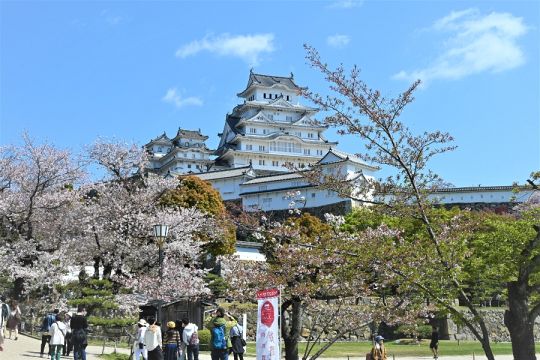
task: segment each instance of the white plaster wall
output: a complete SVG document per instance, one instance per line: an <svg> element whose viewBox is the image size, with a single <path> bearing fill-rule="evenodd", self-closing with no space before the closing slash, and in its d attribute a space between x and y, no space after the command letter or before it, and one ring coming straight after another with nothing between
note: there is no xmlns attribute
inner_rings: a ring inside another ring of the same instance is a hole
<svg viewBox="0 0 540 360"><path fill-rule="evenodd" d="M266 193L258 194L242 195L242 202L243 208L247 211L264 210L262 211L283 210L287 210L292 200L286 196L289 191L299 192L300 193L294 197L295 203L295 208L299 209L323 206L338 203L348 199L340 198L335 192L316 188L304 188L306 189L290 190L278 190ZM269 201L264 199L273 199Z"/></svg>
<svg viewBox="0 0 540 360"><path fill-rule="evenodd" d="M438 193L429 195L430 200L434 200L444 204L463 203L492 203L515 202L525 202L533 194L530 190L514 193L509 190L493 190L487 191L468 191L445 193Z"/></svg>

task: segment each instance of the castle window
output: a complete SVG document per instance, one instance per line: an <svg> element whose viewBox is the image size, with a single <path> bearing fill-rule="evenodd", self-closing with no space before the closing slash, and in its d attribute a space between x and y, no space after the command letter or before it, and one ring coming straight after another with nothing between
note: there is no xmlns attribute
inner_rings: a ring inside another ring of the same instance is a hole
<svg viewBox="0 0 540 360"><path fill-rule="evenodd" d="M310 155L310 149L304 149L304 155Z"/></svg>
<svg viewBox="0 0 540 360"><path fill-rule="evenodd" d="M249 128L250 133L256 134L255 133L257 132L256 128Z"/></svg>
<svg viewBox="0 0 540 360"><path fill-rule="evenodd" d="M267 94L265 92L263 95L264 100L265 99L267 98Z"/></svg>
<svg viewBox="0 0 540 360"><path fill-rule="evenodd" d="M245 146L246 150L252 150L252 145L250 144L248 144Z"/></svg>
<svg viewBox="0 0 540 360"><path fill-rule="evenodd" d="M260 159L259 161L259 165L265 165L265 160Z"/></svg>
<svg viewBox="0 0 540 360"><path fill-rule="evenodd" d="M289 95L287 95L286 98L287 101L291 100L290 99Z"/></svg>
<svg viewBox="0 0 540 360"><path fill-rule="evenodd" d="M268 116L269 120L274 120L274 118L272 114L269 114Z"/></svg>
<svg viewBox="0 0 540 360"><path fill-rule="evenodd" d="M292 121L292 116L286 116L286 120L288 121Z"/></svg>
<svg viewBox="0 0 540 360"><path fill-rule="evenodd" d="M269 99L272 99L272 94L269 94Z"/></svg>
<svg viewBox="0 0 540 360"><path fill-rule="evenodd" d="M189 164L188 163L187 168L191 169L191 164Z"/></svg>
<svg viewBox="0 0 540 360"><path fill-rule="evenodd" d="M272 166L279 166L279 162L277 161L272 161Z"/></svg>
<svg viewBox="0 0 540 360"><path fill-rule="evenodd" d="M316 197L316 193L311 193L311 197L314 198Z"/></svg>
<svg viewBox="0 0 540 360"><path fill-rule="evenodd" d="M265 151L265 146L261 145L259 145L259 151Z"/></svg>
<svg viewBox="0 0 540 360"><path fill-rule="evenodd" d="M295 132L295 135L299 137L302 137L302 133L300 132Z"/></svg>
<svg viewBox="0 0 540 360"><path fill-rule="evenodd" d="M267 129L263 129L263 134L267 134L268 130L267 132Z"/></svg>
<svg viewBox="0 0 540 360"><path fill-rule="evenodd" d="M313 136L314 138L313 133L308 133L308 138L313 138Z"/></svg>
<svg viewBox="0 0 540 360"><path fill-rule="evenodd" d="M194 154L192 154L192 158L195 158L197 156Z"/></svg>
<svg viewBox="0 0 540 360"><path fill-rule="evenodd" d="M185 159L187 157L187 153L184 153L183 156Z"/></svg>
<svg viewBox="0 0 540 360"><path fill-rule="evenodd" d="M162 152L162 147L158 147L158 152Z"/></svg>

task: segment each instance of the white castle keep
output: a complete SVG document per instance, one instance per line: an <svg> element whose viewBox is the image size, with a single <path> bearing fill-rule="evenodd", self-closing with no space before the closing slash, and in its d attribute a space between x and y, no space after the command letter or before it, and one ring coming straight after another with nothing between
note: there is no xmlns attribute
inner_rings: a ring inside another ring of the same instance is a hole
<svg viewBox="0 0 540 360"><path fill-rule="evenodd" d="M299 169L306 168L315 163L350 180L372 178L377 168L365 163L355 156L335 149L338 143L327 140L323 134L327 128L313 120L319 110L300 104L300 87L295 83L293 75L285 77L256 74L251 70L246 88L236 95L244 100L231 111L226 117L218 148L214 151L207 148L204 142L209 138L198 131L179 129L175 137L170 138L164 133L144 146L149 155L149 169L164 176L192 174L211 183L221 194L223 199L240 201L245 211L260 211L287 210L292 200L296 201L297 207L310 208L339 204L349 208L359 205L354 200L340 197L334 191L322 189L311 184L298 172L291 172L284 164L290 164ZM430 196L443 203L504 203L525 201L530 195L530 191L522 192L517 199L509 186L440 189Z"/></svg>

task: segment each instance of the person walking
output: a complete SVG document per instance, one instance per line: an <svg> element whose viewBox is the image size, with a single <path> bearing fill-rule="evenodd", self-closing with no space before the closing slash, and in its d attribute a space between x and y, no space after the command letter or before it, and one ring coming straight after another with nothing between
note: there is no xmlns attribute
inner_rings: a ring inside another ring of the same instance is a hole
<svg viewBox="0 0 540 360"><path fill-rule="evenodd" d="M147 323L144 319L140 319L137 325L138 328L135 337L134 348L135 346L134 353L134 360L141 360L139 359L148 360L148 352L146 346L144 342L145 334L147 330Z"/></svg>
<svg viewBox="0 0 540 360"><path fill-rule="evenodd" d="M176 328L176 325L174 321L169 321L167 324L167 330L165 334L163 343L164 347L164 360L175 360L179 357L180 349L180 343L181 341L179 333Z"/></svg>
<svg viewBox="0 0 540 360"><path fill-rule="evenodd" d="M18 339L18 327L21 321L21 316L22 314L20 309L16 300L12 300L10 304L11 309L9 317L7 323L7 329L9 332L9 337L11 340L11 336L12 332L16 332L15 333L14 341Z"/></svg>
<svg viewBox="0 0 540 360"><path fill-rule="evenodd" d="M199 347L198 328L196 324L190 323L188 318L183 318L182 321L183 328L184 328L182 336L182 340L186 348L187 356L187 360L199 360Z"/></svg>
<svg viewBox="0 0 540 360"><path fill-rule="evenodd" d="M63 317L61 314L57 314L55 318L55 322L51 325L49 333L50 335L51 360L61 360L62 351L64 344L67 331L67 327L63 321Z"/></svg>
<svg viewBox="0 0 540 360"><path fill-rule="evenodd" d="M40 357L43 357L44 353L45 345L48 344L48 355L51 355L51 350L50 339L51 337L49 332L52 325L56 320L56 315L60 314L59 313L59 309L55 309L53 312L48 314L43 318L42 323L40 330L41 334L42 334L41 341L40 353Z"/></svg>
<svg viewBox="0 0 540 360"><path fill-rule="evenodd" d="M387 360L387 354L386 349L384 343L384 337L380 335L379 335L375 337L375 343L371 351L371 360Z"/></svg>
<svg viewBox="0 0 540 360"><path fill-rule="evenodd" d="M73 313L68 311L65 315L64 319L64 323L66 326L66 330L65 341L63 349L63 356L69 356L73 348L72 341L71 342L72 337L71 326L70 324Z"/></svg>
<svg viewBox="0 0 540 360"><path fill-rule="evenodd" d="M439 337L438 330L436 325L432 325L432 331L430 344L429 346L432 352L433 356L434 359L438 359L438 349Z"/></svg>
<svg viewBox="0 0 540 360"><path fill-rule="evenodd" d="M161 329L159 325L157 325L156 320L150 317L149 321L150 325L145 333L144 342L146 346L148 353L148 360L163 360L162 345L162 338Z"/></svg>
<svg viewBox="0 0 540 360"><path fill-rule="evenodd" d="M231 342L232 346L231 349L234 356L234 360L243 360L243 355L245 351L244 347L246 343L243 337L243 330L242 326L237 323L231 328L230 333Z"/></svg>
<svg viewBox="0 0 540 360"><path fill-rule="evenodd" d="M86 360L86 348L88 344L87 334L88 330L88 324L86 316L86 310L84 305L78 305L77 313L73 316L70 322L71 329L72 333L72 339L74 355L74 360Z"/></svg>
<svg viewBox="0 0 540 360"><path fill-rule="evenodd" d="M0 308L0 331L2 335L2 339L4 337L8 319L11 311L9 306L7 302L6 303L6 298L2 295L0 298L1 307Z"/></svg>
<svg viewBox="0 0 540 360"><path fill-rule="evenodd" d="M211 349L211 360L228 360L228 349L232 347L230 336L230 329L237 324L236 320L229 314L225 312L224 308L220 307L214 312L214 317L207 323L211 333L211 339L210 343Z"/></svg>

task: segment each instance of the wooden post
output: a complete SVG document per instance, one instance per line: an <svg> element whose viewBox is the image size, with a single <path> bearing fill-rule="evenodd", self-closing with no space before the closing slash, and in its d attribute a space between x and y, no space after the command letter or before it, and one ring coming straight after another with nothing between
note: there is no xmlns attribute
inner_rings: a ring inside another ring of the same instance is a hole
<svg viewBox="0 0 540 360"><path fill-rule="evenodd" d="M475 353L473 351L473 360L475 360Z"/></svg>

